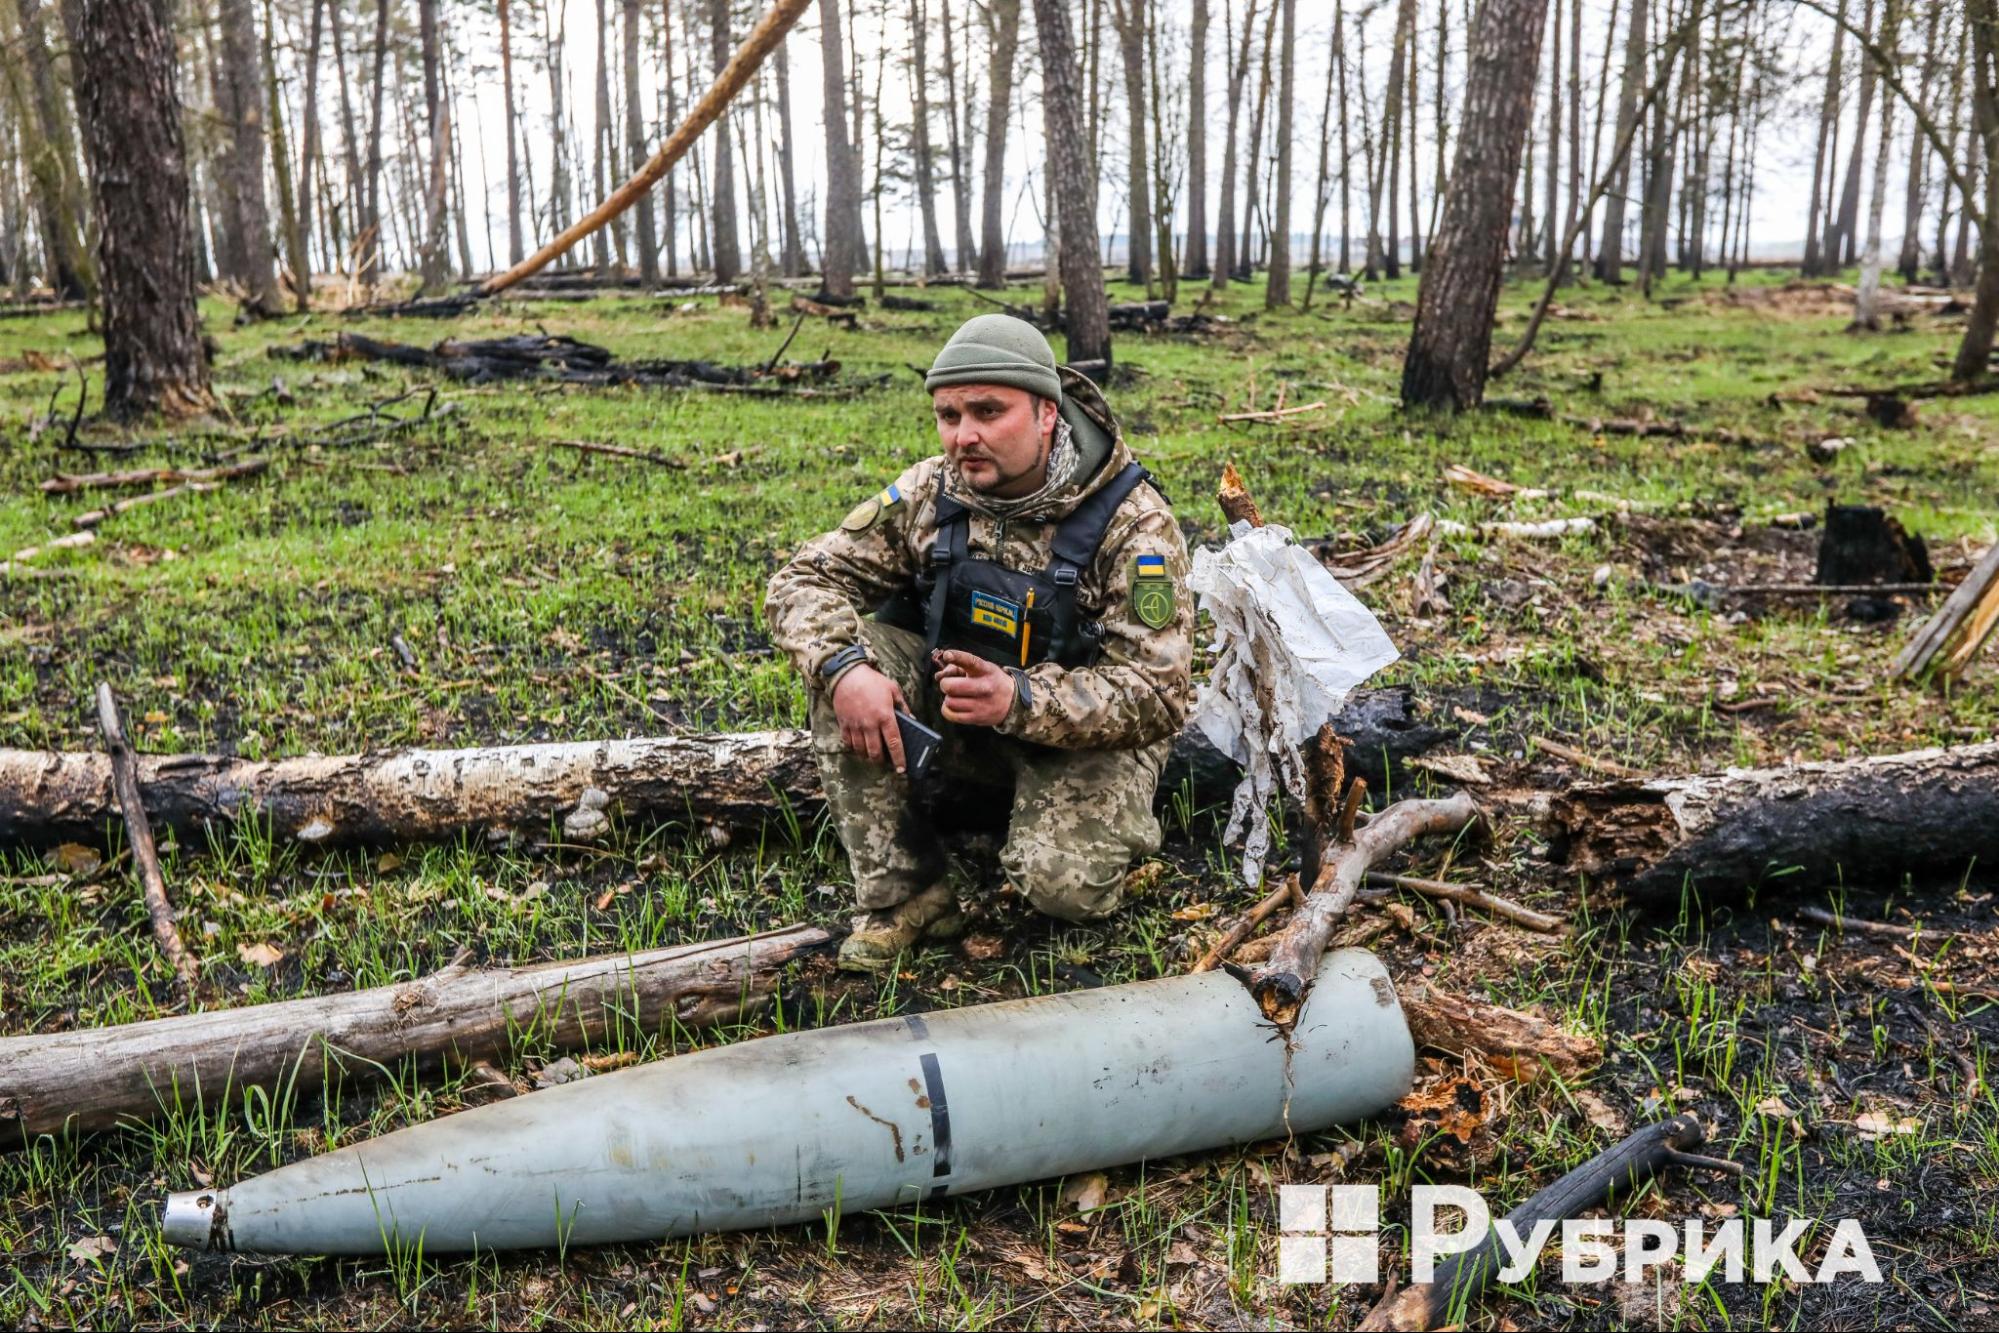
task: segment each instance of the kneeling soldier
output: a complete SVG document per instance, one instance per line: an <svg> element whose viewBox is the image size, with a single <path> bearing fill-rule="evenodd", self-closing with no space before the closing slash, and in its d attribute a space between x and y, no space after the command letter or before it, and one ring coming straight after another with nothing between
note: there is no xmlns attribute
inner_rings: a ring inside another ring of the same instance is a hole
<svg viewBox="0 0 1999 1333"><path fill-rule="evenodd" d="M843 967L883 969L920 938L950 935L960 924L941 849L911 793L896 713L902 710L946 733L938 766L949 776L1012 785L1011 821L1001 863L1012 884L1040 911L1075 922L1115 912L1130 861L1158 850L1162 831L1152 810L1160 771L1188 704L1193 610L1183 588L1188 550L1166 501L1133 457L1097 387L1057 362L1040 332L1009 315L974 317L947 343L926 379L944 453L918 463L851 511L838 529L806 543L770 581L765 614L772 636L810 683L812 734L830 810L851 862L862 915L840 951Z"/></svg>

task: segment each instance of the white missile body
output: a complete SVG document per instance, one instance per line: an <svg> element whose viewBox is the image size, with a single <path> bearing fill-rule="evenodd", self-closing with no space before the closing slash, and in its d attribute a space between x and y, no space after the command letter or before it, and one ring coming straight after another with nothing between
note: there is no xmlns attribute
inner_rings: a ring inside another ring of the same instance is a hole
<svg viewBox="0 0 1999 1333"><path fill-rule="evenodd" d="M887 1207L1295 1133L1306 1134L1376 1113L1407 1094L1413 1074L1413 1044L1387 972L1372 954L1352 949L1327 955L1287 1047L1236 979L1211 972L757 1039L656 1062L451 1115L218 1188L169 1195L162 1222L166 1240L191 1247L267 1253L372 1254L419 1242L429 1253L642 1240L815 1221L826 1215Z"/></svg>

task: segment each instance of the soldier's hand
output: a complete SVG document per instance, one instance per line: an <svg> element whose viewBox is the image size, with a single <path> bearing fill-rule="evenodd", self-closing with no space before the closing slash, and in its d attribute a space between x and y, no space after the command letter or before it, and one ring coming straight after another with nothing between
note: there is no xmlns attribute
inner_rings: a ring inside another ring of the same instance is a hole
<svg viewBox="0 0 1999 1333"><path fill-rule="evenodd" d="M995 727L1005 720L1012 708L1015 695L1015 680L1005 669L976 655L956 650L941 650L932 655L938 667L937 681L943 697L942 716L951 723Z"/></svg>
<svg viewBox="0 0 1999 1333"><path fill-rule="evenodd" d="M831 702L847 749L880 764L885 758L899 773L907 771L899 728L894 715L897 709L909 711L899 685L865 661L851 669L836 682Z"/></svg>

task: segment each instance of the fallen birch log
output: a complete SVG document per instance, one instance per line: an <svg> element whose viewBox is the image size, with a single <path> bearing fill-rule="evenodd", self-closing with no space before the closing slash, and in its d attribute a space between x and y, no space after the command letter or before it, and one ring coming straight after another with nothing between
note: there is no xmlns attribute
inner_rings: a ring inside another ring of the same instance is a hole
<svg viewBox="0 0 1999 1333"><path fill-rule="evenodd" d="M824 801L807 732L789 730L536 744L253 761L216 754L139 756L140 793L156 827L192 834L254 816L277 837L317 844L378 844L445 839L470 831L534 835L576 811L593 788L624 818L756 827L786 809L809 818ZM117 815L109 762L102 753L0 750L0 847L96 839ZM1335 723L1353 741L1351 768L1376 783L1400 773L1403 762L1453 738L1453 730L1421 714L1412 691L1401 687L1355 693ZM1159 787L1162 797L1190 784L1198 800L1226 800L1237 778L1236 767L1192 730L1178 737ZM982 790L943 812L976 823L990 819L990 803Z"/></svg>
<svg viewBox="0 0 1999 1333"><path fill-rule="evenodd" d="M70 1032L0 1038L0 1147L19 1148L28 1137L70 1129L93 1131L151 1119L171 1109L218 1104L249 1086L304 1091L332 1077L377 1075L413 1057L423 1064L488 1061L521 1046L574 1050L606 1035L656 1034L673 1022L690 1029L737 1020L769 999L783 965L828 942L828 931L800 925L763 934L620 955L480 971L456 962L429 977L393 986Z"/></svg>
<svg viewBox="0 0 1999 1333"><path fill-rule="evenodd" d="M1634 902L1676 902L1685 887L1706 894L1732 894L1779 874L1797 889L1833 881L1898 883L1905 873L1938 878L1957 876L1973 859L1984 865L1999 862L1999 742L1767 769L1731 769L1718 773L1575 785L1555 796L1550 807L1553 861L1621 887Z"/></svg>

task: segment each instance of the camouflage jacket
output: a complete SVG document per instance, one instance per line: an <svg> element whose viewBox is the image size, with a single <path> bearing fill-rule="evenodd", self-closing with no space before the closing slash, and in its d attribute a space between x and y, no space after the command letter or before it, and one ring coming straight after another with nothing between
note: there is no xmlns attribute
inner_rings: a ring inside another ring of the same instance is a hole
<svg viewBox="0 0 1999 1333"><path fill-rule="evenodd" d="M1093 562L1077 583L1080 613L1102 623L1101 653L1092 666L1070 668L1046 661L1025 669L1012 711L996 730L1031 743L1078 749L1136 748L1171 736L1181 728L1189 701L1194 610L1184 584L1190 562L1185 541L1165 499L1152 486L1140 485L1118 507ZM944 480L943 458L939 455L913 465L878 495L860 502L838 529L806 542L770 580L764 614L772 637L814 689L831 689L819 670L834 654L861 641L861 619L894 593L913 586L933 544L937 495ZM981 512L975 496L956 496L970 507L969 553L1020 570L1040 570L1049 563L1055 524L1086 496L1115 476L1133 458L1096 387L1065 369L1064 415L1081 436L1094 436L1102 461L1068 492L1059 494L1044 520L1016 518L1004 522ZM1140 556L1150 569L1163 561L1171 592L1171 611L1142 619L1132 601Z"/></svg>

